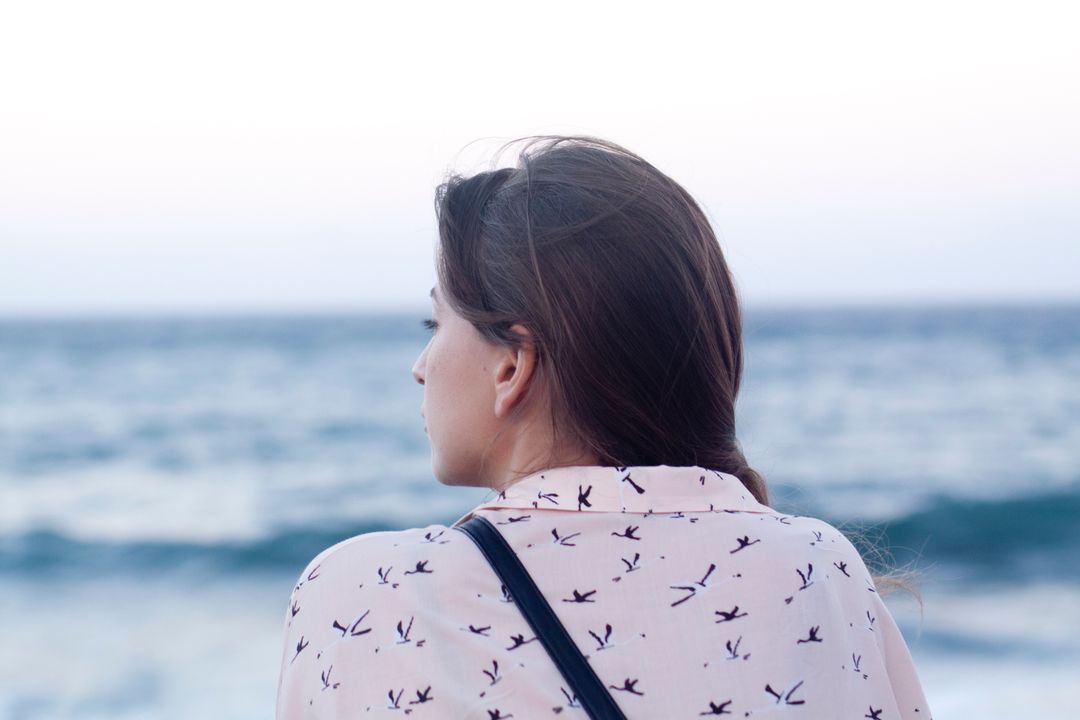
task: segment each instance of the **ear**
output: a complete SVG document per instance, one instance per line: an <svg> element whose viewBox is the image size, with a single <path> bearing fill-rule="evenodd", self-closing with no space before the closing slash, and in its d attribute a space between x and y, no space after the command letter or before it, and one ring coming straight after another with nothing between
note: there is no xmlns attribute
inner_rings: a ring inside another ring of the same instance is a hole
<svg viewBox="0 0 1080 720"><path fill-rule="evenodd" d="M526 327L520 324L514 324L510 330L524 339L519 349L502 348L494 367L495 399L494 410L496 417L505 417L521 401L529 387L536 379L537 357L532 334Z"/></svg>

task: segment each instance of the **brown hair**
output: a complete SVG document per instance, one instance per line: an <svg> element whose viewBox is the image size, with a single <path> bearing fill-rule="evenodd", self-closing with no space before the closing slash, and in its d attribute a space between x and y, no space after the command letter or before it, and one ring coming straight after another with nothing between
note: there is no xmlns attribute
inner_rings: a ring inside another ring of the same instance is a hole
<svg viewBox="0 0 1080 720"><path fill-rule="evenodd" d="M495 169L468 176L452 174L437 189L435 202L439 231L436 266L444 298L488 340L517 349L524 338L509 329L518 322L531 331L551 407L552 431L556 440L568 437L595 453L603 466L694 465L736 475L759 502L769 502L765 479L748 465L736 438L735 405L743 368L740 304L734 282L714 232L700 207L685 189L641 157L614 143L587 136L535 136L508 142L499 150L524 141L515 167Z"/></svg>

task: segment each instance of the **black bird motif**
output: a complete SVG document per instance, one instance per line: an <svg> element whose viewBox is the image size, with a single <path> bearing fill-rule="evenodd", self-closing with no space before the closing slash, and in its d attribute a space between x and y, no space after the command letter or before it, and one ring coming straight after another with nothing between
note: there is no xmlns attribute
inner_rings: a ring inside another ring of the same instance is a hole
<svg viewBox="0 0 1080 720"><path fill-rule="evenodd" d="M809 634L808 638L804 639L798 639L796 643L797 644L815 642L823 642L821 638L817 635L821 626L814 626L809 629Z"/></svg>
<svg viewBox="0 0 1080 720"><path fill-rule="evenodd" d="M396 629L398 637L397 644L402 644L410 642L409 634L414 620L414 616L411 616L407 626L403 624L404 621L399 621L396 626Z"/></svg>
<svg viewBox="0 0 1080 720"><path fill-rule="evenodd" d="M370 610L365 610L363 614L350 626L348 633L354 637L372 632L372 628L364 628L362 629L359 627L361 623L366 617L369 614Z"/></svg>
<svg viewBox="0 0 1080 720"><path fill-rule="evenodd" d="M553 544L557 544L574 547L577 543L566 542L569 540L581 534L580 532L570 533L572 534L560 537L556 528L552 528L551 533L554 537Z"/></svg>
<svg viewBox="0 0 1080 720"><path fill-rule="evenodd" d="M797 705L804 704L805 700L800 699L795 701L791 699L792 694L803 684L803 681L798 681L790 690L778 692L772 689L768 683L765 687L765 691L776 698L776 705L782 702L787 705Z"/></svg>
<svg viewBox="0 0 1080 720"><path fill-rule="evenodd" d="M580 511L583 505L586 507L592 507L588 497L592 490L593 485L589 485L586 489L582 490L582 486L579 484L578 491L578 510Z"/></svg>
<svg viewBox="0 0 1080 720"><path fill-rule="evenodd" d="M834 562L833 565L845 575L845 576L850 577L849 573L847 571L847 563L842 561L838 562Z"/></svg>
<svg viewBox="0 0 1080 720"><path fill-rule="evenodd" d="M298 612L299 612L300 608L297 602L294 601L291 606L291 617L295 617Z"/></svg>
<svg viewBox="0 0 1080 720"><path fill-rule="evenodd" d="M418 689L415 691L417 696L416 700L409 701L409 704L422 704L434 700L430 693L431 693L431 686L429 685L425 690L421 691Z"/></svg>
<svg viewBox="0 0 1080 720"><path fill-rule="evenodd" d="M696 595L697 589L695 585L705 589L707 580L716 567L715 563L711 563L703 577L699 581L694 581L694 585L684 586L668 586L672 589L687 591L689 594L671 603L672 608L688 600Z"/></svg>
<svg viewBox="0 0 1080 720"><path fill-rule="evenodd" d="M503 715L500 710L496 708L497 709L491 710L487 710L488 716L488 720L505 720L514 717L512 714Z"/></svg>
<svg viewBox="0 0 1080 720"><path fill-rule="evenodd" d="M799 590L804 590L814 583L810 578L812 577L813 569L812 563L808 563L808 568L805 574L800 569L796 569L797 574L799 575L802 581L802 584L799 588Z"/></svg>
<svg viewBox="0 0 1080 720"><path fill-rule="evenodd" d="M483 669L482 672L490 678L490 686L494 685L502 679L502 677L499 673L497 660L492 660L492 670Z"/></svg>
<svg viewBox="0 0 1080 720"><path fill-rule="evenodd" d="M404 575L415 574L429 574L433 573L433 570L427 569L426 566L429 561L425 560L423 561L418 561L416 564L415 569L406 571L403 573Z"/></svg>
<svg viewBox="0 0 1080 720"><path fill-rule="evenodd" d="M490 631L491 626L476 627L471 624L468 626L468 630L473 633L484 636L489 636L487 631Z"/></svg>
<svg viewBox="0 0 1080 720"><path fill-rule="evenodd" d="M621 558L622 562L626 565L626 573L632 572L632 571L640 569L638 562L640 558L640 553L635 553L633 557L632 561L625 558Z"/></svg>
<svg viewBox="0 0 1080 720"><path fill-rule="evenodd" d="M551 503L555 505L559 504L555 498L558 498L558 493L554 492L549 493L545 493L542 491L538 491L537 496L538 500L546 500Z"/></svg>
<svg viewBox="0 0 1080 720"><path fill-rule="evenodd" d="M437 540L444 534L445 530L440 530L439 532L433 535L430 531L425 534L423 542L432 543L438 542L440 544L444 544L450 541L446 540Z"/></svg>
<svg viewBox="0 0 1080 720"><path fill-rule="evenodd" d="M404 688L403 688L395 694L394 690L390 689L388 693L388 697L390 701L390 706L389 704L388 709L397 709L401 708L399 704L401 696L404 692Z"/></svg>
<svg viewBox="0 0 1080 720"><path fill-rule="evenodd" d="M333 668L332 664L329 668L321 673L322 690L331 689L336 689L340 686L340 682L336 682L331 685L329 679Z"/></svg>
<svg viewBox="0 0 1080 720"><path fill-rule="evenodd" d="M573 708L581 707L578 703L578 697L575 692L575 694L568 693L566 689L560 686L560 690L567 699L567 706Z"/></svg>
<svg viewBox="0 0 1080 720"><path fill-rule="evenodd" d="M645 490L634 482L629 474L626 474L622 479L622 481L628 482L634 489L638 494L644 494Z"/></svg>
<svg viewBox="0 0 1080 720"><path fill-rule="evenodd" d="M720 616L720 619L714 622L718 623L730 621L745 616L749 613L745 612L739 613L739 606L737 605L730 611L723 611L719 610L715 611L715 614Z"/></svg>
<svg viewBox="0 0 1080 720"><path fill-rule="evenodd" d="M726 659L732 660L740 658L739 647L743 636L739 636L733 644L730 639L725 642L725 647L728 652L728 655ZM742 655L743 659L748 659L749 654Z"/></svg>
<svg viewBox="0 0 1080 720"><path fill-rule="evenodd" d="M307 576L307 581L311 581L319 577L318 571L322 564L318 564L312 569Z"/></svg>
<svg viewBox="0 0 1080 720"><path fill-rule="evenodd" d="M508 590L504 584L500 585L502 594L501 602L505 602L507 603L514 602Z"/></svg>
<svg viewBox="0 0 1080 720"><path fill-rule="evenodd" d="M868 629L872 631L874 630L874 624L876 621L876 617L872 616L869 611L866 611L866 615L869 621Z"/></svg>
<svg viewBox="0 0 1080 720"><path fill-rule="evenodd" d="M294 661L301 651L307 647L311 643L305 642L303 634L296 646L296 652L291 662Z"/></svg>
<svg viewBox="0 0 1080 720"><path fill-rule="evenodd" d="M865 718L869 718L871 720L881 720L880 714L884 709L873 709L872 705L869 706L869 713L864 715Z"/></svg>
<svg viewBox="0 0 1080 720"><path fill-rule="evenodd" d="M699 712L699 716L716 715L733 714L726 708L734 702L729 700L719 704L709 701L710 711Z"/></svg>
<svg viewBox="0 0 1080 720"><path fill-rule="evenodd" d="M612 531L611 534L620 537L633 540L638 540L642 539L634 534L639 530L639 526L635 526L629 525L623 533Z"/></svg>
<svg viewBox="0 0 1080 720"><path fill-rule="evenodd" d="M611 689L621 691L626 691L643 697L644 693L636 689L636 685L639 681L639 679L635 679L625 678L622 688L611 685L607 686Z"/></svg>
<svg viewBox="0 0 1080 720"><path fill-rule="evenodd" d="M610 648L609 642L612 632L612 624L605 624L605 633L602 639L597 633L596 633L591 630L588 631L591 636L597 641L598 645L597 650L601 650Z"/></svg>
<svg viewBox="0 0 1080 720"><path fill-rule="evenodd" d="M392 569L392 565L384 571L382 567L377 568L377 573L380 579L379 584L389 584L388 576Z"/></svg>
<svg viewBox="0 0 1080 720"><path fill-rule="evenodd" d="M514 650L523 645L537 640L538 638L535 636L526 641L523 634L518 634L516 635L510 635L513 645L505 649L508 650Z"/></svg>
<svg viewBox="0 0 1080 720"><path fill-rule="evenodd" d="M513 524L514 523L526 521L531 518L531 515L527 514L519 516L511 516L507 517L506 521L497 521L496 524L501 525Z"/></svg>
<svg viewBox="0 0 1080 720"><path fill-rule="evenodd" d="M822 531L812 531L814 536L815 536L815 540L810 542L810 545L813 546L818 543L822 542Z"/></svg>
<svg viewBox="0 0 1080 720"><path fill-rule="evenodd" d="M730 555L742 550L749 546L760 542L760 539L750 540L748 534L740 538L737 538L738 547L729 551Z"/></svg>
<svg viewBox="0 0 1080 720"><path fill-rule="evenodd" d="M572 590L573 598L566 598L562 599L563 602L582 603L591 603L596 601L589 597L597 592L596 590L588 591L584 593L579 593L579 591L575 589Z"/></svg>

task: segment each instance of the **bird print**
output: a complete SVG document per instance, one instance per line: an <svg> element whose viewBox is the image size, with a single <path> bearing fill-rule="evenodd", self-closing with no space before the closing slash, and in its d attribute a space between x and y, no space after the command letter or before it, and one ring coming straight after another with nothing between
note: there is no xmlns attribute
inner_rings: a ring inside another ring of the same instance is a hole
<svg viewBox="0 0 1080 720"><path fill-rule="evenodd" d="M428 574L433 573L433 570L427 569L427 563L430 561L425 560L423 561L418 561L415 566L414 570L407 570L403 573L404 575L415 574Z"/></svg>
<svg viewBox="0 0 1080 720"><path fill-rule="evenodd" d="M399 620L396 626L397 635L398 637L397 644L403 644L411 642L409 635L412 628L414 617L410 617L407 627L403 623L404 621Z"/></svg>
<svg viewBox="0 0 1080 720"><path fill-rule="evenodd" d="M801 569L796 569L796 572L802 581L802 583L798 590L805 590L813 584L813 580L810 579L813 573L813 566L811 562L807 567L807 572L804 574Z"/></svg>
<svg viewBox="0 0 1080 720"><path fill-rule="evenodd" d="M645 695L642 691L637 690L636 686L639 681L639 678L632 679L627 677L621 687L617 687L613 685L608 685L608 688L619 691L625 691L637 695Z"/></svg>
<svg viewBox="0 0 1080 720"><path fill-rule="evenodd" d="M696 595L697 591L697 587L706 588L706 581L716 568L715 563L711 563L703 576L700 580L694 581L694 585L684 586L669 586L670 588L689 592L685 596L671 603L672 608L688 600Z"/></svg>
<svg viewBox="0 0 1080 720"><path fill-rule="evenodd" d="M592 485L589 485L586 489L582 490L582 486L578 484L578 510L581 511L583 507L593 507L588 498L588 497L592 490Z"/></svg>
<svg viewBox="0 0 1080 720"><path fill-rule="evenodd" d="M737 605L730 611L725 611L719 610L715 611L716 615L720 616L720 619L715 621L717 623L726 622L749 615L746 611L739 613L739 606Z"/></svg>
<svg viewBox="0 0 1080 720"><path fill-rule="evenodd" d="M482 671L490 680L490 685L493 686L503 678L499 673L498 664L498 660L492 660L492 670L483 669Z"/></svg>
<svg viewBox="0 0 1080 720"><path fill-rule="evenodd" d="M301 636L296 646L295 656L293 656L293 661L295 661L297 656L299 656L300 652L309 646L309 642L306 642L304 636Z"/></svg>
<svg viewBox="0 0 1080 720"><path fill-rule="evenodd" d="M559 504L557 500L558 494L557 492L551 492L547 493L540 491L537 494L538 500L544 500L549 502L555 505Z"/></svg>
<svg viewBox="0 0 1080 720"><path fill-rule="evenodd" d="M698 714L704 716L711 715L719 715L732 714L727 708L733 703L732 699L718 704L711 701L708 703L710 707L708 711L701 712Z"/></svg>
<svg viewBox="0 0 1080 720"><path fill-rule="evenodd" d="M525 641L523 634L518 634L516 635L511 635L512 646L505 648L507 650L514 650L523 645L538 640L535 636Z"/></svg>
<svg viewBox="0 0 1080 720"><path fill-rule="evenodd" d="M602 679L601 685L633 717L668 718L710 717L750 720L779 711L824 718L897 720L883 698L915 717L931 718L895 625L888 622L866 566L841 533L817 518L784 515L756 501L736 477L707 468L566 466L523 478L495 497L495 491L454 526L476 516L489 519L521 559L570 636ZM529 717L584 718L582 703L545 655L544 639L523 622L515 586L505 585L469 537L449 526L429 525L409 530L365 534L322 554L301 571L286 603L277 718L329 717L347 706L359 718L387 714L520 720ZM678 684L653 680L661 665L679 678Z"/></svg>
<svg viewBox="0 0 1080 720"><path fill-rule="evenodd" d="M772 689L771 685L767 684L764 690L775 698L776 704L795 705L800 705L805 703L804 699L793 700L791 697L795 692L804 682L799 680L790 690L778 692Z"/></svg>
<svg viewBox="0 0 1080 720"><path fill-rule="evenodd" d="M576 546L576 544L567 541L580 535L582 533L578 532L572 533L565 536L559 536L557 528L552 527L551 532L552 536L554 537L553 544L562 545L572 547Z"/></svg>
<svg viewBox="0 0 1080 720"><path fill-rule="evenodd" d="M591 630L588 631L591 636L597 641L597 650L603 650L611 647L609 643L612 632L612 624L605 624L605 631L603 637Z"/></svg>
<svg viewBox="0 0 1080 720"><path fill-rule="evenodd" d="M590 597L597 592L594 590L588 591L584 593L580 593L577 589L572 589L572 598L566 598L562 599L563 602L580 603L591 603L596 601Z"/></svg>
<svg viewBox="0 0 1080 720"><path fill-rule="evenodd" d="M433 700L434 699L431 694L431 686L429 685L422 691L418 689L415 692L418 699L409 701L409 704L422 704Z"/></svg>
<svg viewBox="0 0 1080 720"><path fill-rule="evenodd" d="M626 474L622 479L624 482L628 482L639 495L645 493L644 488L635 483L630 474Z"/></svg>
<svg viewBox="0 0 1080 720"><path fill-rule="evenodd" d="M741 658L745 660L749 658L749 652L740 656L740 652L739 648L743 638L741 635L733 643L730 639L725 642L725 648L728 652L727 659L732 660Z"/></svg>
<svg viewBox="0 0 1080 720"><path fill-rule="evenodd" d="M739 546L729 551L730 555L736 553L750 546L760 542L760 539L754 539L752 542L747 534L742 537L736 539Z"/></svg>
<svg viewBox="0 0 1080 720"><path fill-rule="evenodd" d="M333 664L329 668L321 673L322 688L323 690L330 689L336 689L340 686L339 682L330 683L330 676L333 669Z"/></svg>

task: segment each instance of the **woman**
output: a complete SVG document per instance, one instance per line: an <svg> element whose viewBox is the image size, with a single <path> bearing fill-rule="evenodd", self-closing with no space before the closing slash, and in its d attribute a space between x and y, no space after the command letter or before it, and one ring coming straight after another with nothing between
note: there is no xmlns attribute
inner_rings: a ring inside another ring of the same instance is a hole
<svg viewBox="0 0 1080 720"><path fill-rule="evenodd" d="M430 340L411 370L421 385L435 477L444 484L490 487L492 497L454 524L482 515L506 538L617 705L628 718L722 717L763 718L789 711L806 718L930 718L930 714L906 645L856 550L838 530L817 519L782 514L769 507L764 479L746 464L735 436L735 403L743 367L740 310L733 281L709 222L689 193L642 158L614 144L588 137L540 137L527 141L515 167L450 178L436 192L439 238ZM278 698L278 719L382 717L399 713L436 718L587 717L578 700L481 552L464 533L435 524L424 528L359 535L321 552L304 570L289 602Z"/></svg>

